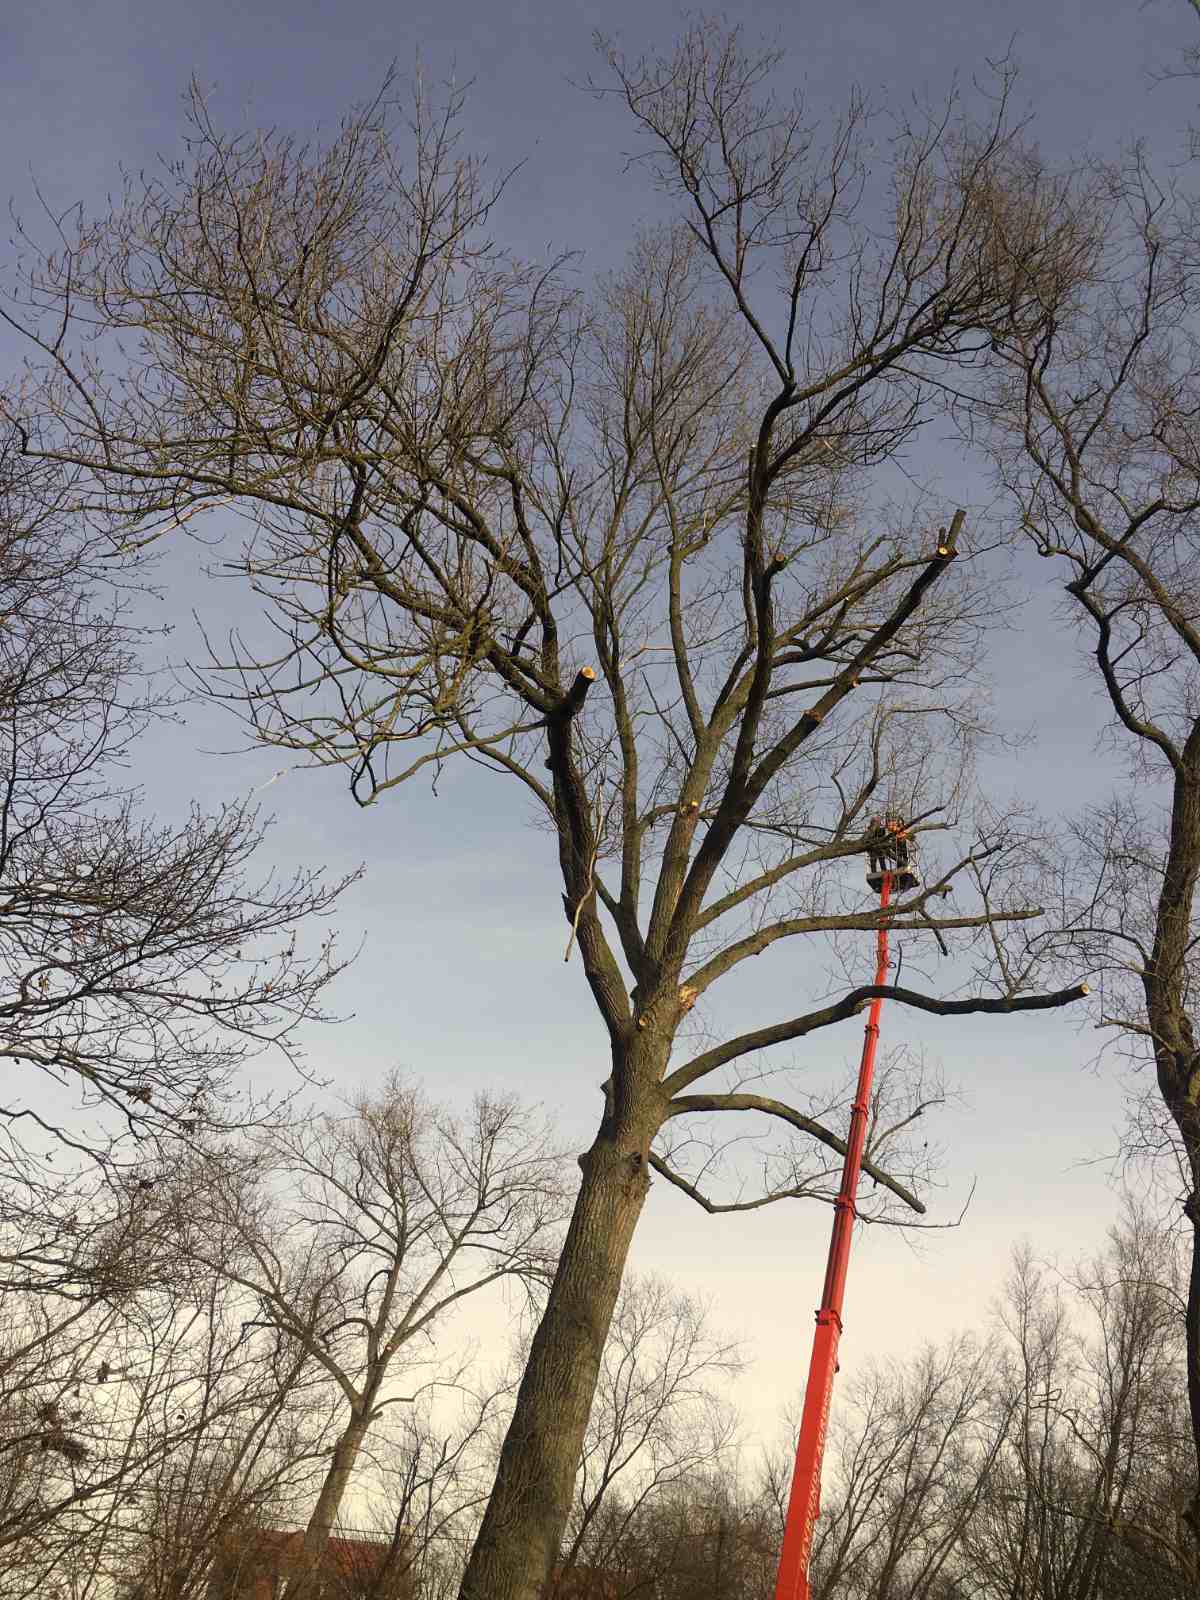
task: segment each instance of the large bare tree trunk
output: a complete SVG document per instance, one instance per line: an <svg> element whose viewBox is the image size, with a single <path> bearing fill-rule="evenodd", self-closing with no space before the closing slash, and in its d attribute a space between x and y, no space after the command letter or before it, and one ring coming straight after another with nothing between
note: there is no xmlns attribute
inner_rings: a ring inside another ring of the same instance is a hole
<svg viewBox="0 0 1200 1600"><path fill-rule="evenodd" d="M1169 845L1157 911L1154 947L1144 983L1160 1090L1180 1135L1191 1184L1184 1208L1192 1228L1192 1259L1185 1316L1189 1405L1197 1468L1196 1482L1186 1516L1194 1536L1200 1543L1200 1060L1188 997L1188 960L1192 945L1196 886L1200 873L1200 723L1195 722L1175 772Z"/></svg>
<svg viewBox="0 0 1200 1600"><path fill-rule="evenodd" d="M460 1600L538 1600L558 1558L601 1361L631 1242L648 1190L648 1149L660 1121L656 1074L647 1073L643 1064L645 1090L623 1109L610 1109L590 1150L580 1157L583 1178L546 1309L535 1334L510 1427L501 1451L496 1481L463 1581Z"/></svg>
<svg viewBox="0 0 1200 1600"><path fill-rule="evenodd" d="M314 1510L310 1517L287 1590L288 1600L304 1600L317 1592L322 1561L363 1442L369 1429L372 1405L367 1405L355 1413L336 1446Z"/></svg>
<svg viewBox="0 0 1200 1600"><path fill-rule="evenodd" d="M1191 1175L1192 1189L1184 1208L1192 1229L1192 1249L1185 1316L1186 1344L1186 1365L1190 1416L1197 1467L1197 1486L1184 1515L1196 1541L1200 1546L1200 1129L1194 1128L1187 1153Z"/></svg>
<svg viewBox="0 0 1200 1600"><path fill-rule="evenodd" d="M1200 1546L1200 1113L1193 1099L1168 1103L1182 1139L1191 1185L1183 1207L1191 1228L1191 1259L1185 1311L1186 1367L1189 1408L1197 1476L1184 1515L1197 1546ZM1200 1068L1193 1054L1190 1078L1200 1080Z"/></svg>

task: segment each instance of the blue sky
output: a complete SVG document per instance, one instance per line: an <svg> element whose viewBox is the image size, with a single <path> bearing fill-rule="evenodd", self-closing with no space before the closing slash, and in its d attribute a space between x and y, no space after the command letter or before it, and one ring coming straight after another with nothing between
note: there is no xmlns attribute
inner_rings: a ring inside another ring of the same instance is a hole
<svg viewBox="0 0 1200 1600"><path fill-rule="evenodd" d="M419 52L431 76L472 80L463 139L502 170L519 163L496 219L500 238L526 256L578 248L584 275L616 265L653 198L622 163L631 139L616 107L581 93L598 24L632 50L668 45L681 13L658 0L593 7L562 0L508 5L250 0L44 2L0 13L0 75L8 131L0 152L0 191L30 215L34 179L53 208L81 200L96 209L127 170L178 152L185 86L195 73L223 124L328 131L350 103L370 95L393 56L406 71ZM501 1082L548 1104L572 1148L582 1148L595 1124L607 1052L577 964L563 967L564 929L549 838L530 828L516 793L471 771L447 775L437 796L415 785L365 813L352 806L339 775L282 776L261 794L278 819L268 847L274 861L370 866L340 915L348 940L367 935L366 951L336 1000L355 1020L309 1041L315 1067L349 1089L400 1063L450 1098ZM1096 1036L1061 1018L939 1025L891 1016L884 1032L923 1047L965 1098L941 1117L935 1136L948 1147L945 1220L977 1178L976 1200L961 1228L908 1241L891 1229L861 1235L852 1267L842 1368L983 1319L1019 1235L1066 1259L1096 1243L1116 1211L1104 1164L1122 1108L1115 1071L1089 1072ZM836 109L854 82L889 106L969 81L1010 51L1022 68L1018 94L1048 155L1065 160L1141 137L1162 163L1181 163L1198 90L1189 82L1151 83L1200 32L1189 4L904 5L851 0L839 7L731 3L725 14L780 42L813 110ZM828 1210L807 1204L736 1219L708 1219L656 1184L634 1248L634 1266L663 1271L713 1300L715 1321L746 1339L755 1363L738 1389L749 1422L764 1432L802 1382L829 1221ZM1035 792L1042 806L1066 811L1106 790L1120 770L1096 741L1102 712L1050 618L1051 599L1037 593L991 651L998 717L1012 729L1036 726L1039 742L1020 756L992 760L987 779L999 796ZM218 760L202 752L237 743L234 730L201 713L142 752L137 774L154 809L177 815L193 796L208 806L266 783L280 763L264 754ZM200 551L186 546L165 560L159 618L176 623L170 650L179 659L197 646L192 609L219 629L239 602L204 579ZM776 951L741 992L748 1014L781 1015L797 957ZM974 464L951 452L927 452L921 467L945 498L971 504L987 495ZM823 1043L819 1071L855 1061L861 1035L850 1027Z"/></svg>

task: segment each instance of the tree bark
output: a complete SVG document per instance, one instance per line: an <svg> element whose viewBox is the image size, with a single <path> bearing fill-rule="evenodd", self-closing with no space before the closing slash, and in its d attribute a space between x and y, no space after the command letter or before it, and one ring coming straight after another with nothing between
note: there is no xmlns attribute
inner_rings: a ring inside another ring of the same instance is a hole
<svg viewBox="0 0 1200 1600"><path fill-rule="evenodd" d="M1175 772L1169 845L1157 911L1154 948L1144 982L1148 1020L1152 1031L1159 1088L1180 1136L1192 1186L1183 1206L1192 1228L1192 1256L1185 1315L1187 1384L1196 1469L1193 1493L1185 1515L1195 1540L1200 1544L1200 1059L1188 1003L1187 973L1192 941L1195 892L1200 872L1200 723L1195 722Z"/></svg>
<svg viewBox="0 0 1200 1600"><path fill-rule="evenodd" d="M371 1407L365 1406L355 1413L336 1445L316 1504L308 1522L286 1591L288 1600L304 1600L317 1592L321 1566L348 1484L370 1424Z"/></svg>
<svg viewBox="0 0 1200 1600"><path fill-rule="evenodd" d="M1192 1187L1183 1207L1192 1229L1191 1258L1185 1314L1186 1368L1190 1418L1196 1463L1196 1483L1184 1516L1195 1540L1200 1547L1200 1128L1195 1109L1192 1105L1186 1126L1181 1127ZM1176 1114L1177 1125L1181 1118Z"/></svg>
<svg viewBox="0 0 1200 1600"><path fill-rule="evenodd" d="M614 1081L638 1079L644 1087L624 1109L611 1103L593 1145L580 1159L583 1177L547 1306L534 1338L510 1427L501 1451L495 1485L460 1589L460 1600L538 1600L559 1556L601 1361L631 1242L649 1188L648 1151L662 1118L657 1073L642 1063L640 1073L614 1071Z"/></svg>

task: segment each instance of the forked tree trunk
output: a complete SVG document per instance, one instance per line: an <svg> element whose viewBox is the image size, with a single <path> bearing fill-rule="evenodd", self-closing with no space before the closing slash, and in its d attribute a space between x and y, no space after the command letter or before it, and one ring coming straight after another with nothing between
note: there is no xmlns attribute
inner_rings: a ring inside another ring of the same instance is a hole
<svg viewBox="0 0 1200 1600"><path fill-rule="evenodd" d="M533 1340L510 1426L502 1448L495 1483L460 1591L460 1600L538 1600L559 1555L600 1367L631 1241L649 1189L647 1150L660 1122L657 1074L646 1071L637 1104L609 1112L592 1147L580 1160L583 1178L545 1312Z"/></svg>

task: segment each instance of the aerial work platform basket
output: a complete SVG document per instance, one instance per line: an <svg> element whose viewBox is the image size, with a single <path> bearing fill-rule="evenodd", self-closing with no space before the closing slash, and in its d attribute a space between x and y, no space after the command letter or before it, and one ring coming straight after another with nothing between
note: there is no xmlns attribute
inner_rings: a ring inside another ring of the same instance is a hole
<svg viewBox="0 0 1200 1600"><path fill-rule="evenodd" d="M901 818L889 813L881 820L874 820L868 830L869 869L867 875L868 886L876 893L882 892L885 875L890 875L892 892L904 892L917 888L920 882L917 869L918 847L910 829Z"/></svg>

